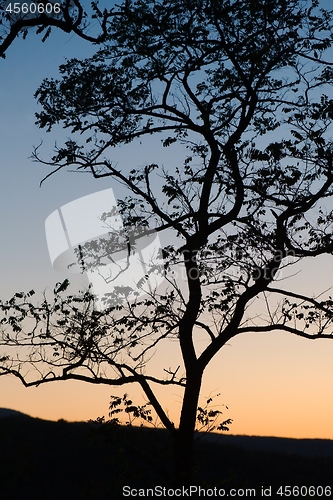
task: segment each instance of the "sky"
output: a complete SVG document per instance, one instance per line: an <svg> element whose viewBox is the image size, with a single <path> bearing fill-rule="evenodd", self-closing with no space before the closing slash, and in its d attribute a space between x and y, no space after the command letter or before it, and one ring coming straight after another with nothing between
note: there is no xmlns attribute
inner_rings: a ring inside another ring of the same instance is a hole
<svg viewBox="0 0 333 500"><path fill-rule="evenodd" d="M43 141L42 151L45 157L51 155L55 140L60 143L70 137L69 132L57 127L48 135L34 124L37 105L33 95L44 77L56 76L58 65L64 62L64 58L89 56L93 51L92 45L73 36L55 31L43 45L32 32L25 41L17 39L9 49L5 60L0 60L0 137L1 147L0 170L0 228L1 240L0 255L1 269L0 296L4 299L19 291L32 289L41 292L68 276L53 269L50 261L45 234L45 221L49 215L60 207L81 197L109 188L120 194L119 188L108 179L94 180L90 175L61 172L53 176L40 186L40 181L48 172L47 168L32 161L30 157L33 147ZM277 332L273 334L245 334L232 339L212 361L205 375L201 401L219 393L213 401L221 405L224 417L233 419L230 433L239 434L304 438L333 438L333 343L328 340L312 341ZM77 382L62 382L26 389L14 378L0 376L0 406L15 409L36 417L53 420L85 420L107 414L110 395L128 393L133 399L140 398L141 392L132 387L116 388L91 385ZM299 267L300 272L294 279L294 289L315 294L333 285L332 257L322 257ZM152 139L148 147L133 144L114 152L112 160L134 168L146 162L154 162L162 156L166 165L176 161L176 150L162 150L159 139ZM181 394L173 387L161 396L162 402L176 421L181 402ZM170 366L169 359L174 361L176 356L175 347L169 344L152 362L157 365ZM81 275L70 277L78 286L86 284Z"/></svg>

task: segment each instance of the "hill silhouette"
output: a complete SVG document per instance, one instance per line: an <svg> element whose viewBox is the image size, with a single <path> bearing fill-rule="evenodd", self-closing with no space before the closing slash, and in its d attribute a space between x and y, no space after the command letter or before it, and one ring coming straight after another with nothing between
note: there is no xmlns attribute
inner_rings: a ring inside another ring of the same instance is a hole
<svg viewBox="0 0 333 500"><path fill-rule="evenodd" d="M0 419L10 417L14 417L33 418L28 415L18 411L6 408L0 408Z"/></svg>
<svg viewBox="0 0 333 500"><path fill-rule="evenodd" d="M54 422L37 419L10 410L0 409L0 498L5 500L38 499L117 499L123 498L122 489L126 484L134 488L153 487L157 485L172 487L172 443L167 432L163 430L134 427L117 427L107 424L97 424L81 422L70 423L65 421ZM282 485L294 485L321 486L332 485L333 455L333 440L299 440L219 435L213 434L204 436L196 441L195 448L196 474L196 484L208 487L233 488L255 488L259 491L262 486L272 486L275 490ZM282 498L272 494L271 498Z"/></svg>

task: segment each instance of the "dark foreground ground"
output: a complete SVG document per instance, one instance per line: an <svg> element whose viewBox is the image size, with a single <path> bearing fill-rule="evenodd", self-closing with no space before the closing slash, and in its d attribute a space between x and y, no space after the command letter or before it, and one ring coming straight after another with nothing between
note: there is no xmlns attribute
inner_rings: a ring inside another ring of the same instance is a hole
<svg viewBox="0 0 333 500"><path fill-rule="evenodd" d="M172 468L171 463L172 447L167 434L163 430L136 428L114 428L107 425L98 425L83 423L51 422L31 418L21 414L13 414L0 410L0 421L0 500L33 499L71 499L76 500L85 499L100 500L123 498L123 486L140 489L160 485L172 488ZM297 498L333 498L333 441L319 440L294 440L274 438L260 438L241 436L205 436L196 442L196 484L206 488L224 488L227 493L232 488L244 489L243 499L247 488L256 488L256 498L264 498L261 493L261 487L272 487L270 498L287 498L275 493L280 486L332 486L332 495L304 495L307 490L303 488L303 494ZM137 491L137 498L146 498Z"/></svg>

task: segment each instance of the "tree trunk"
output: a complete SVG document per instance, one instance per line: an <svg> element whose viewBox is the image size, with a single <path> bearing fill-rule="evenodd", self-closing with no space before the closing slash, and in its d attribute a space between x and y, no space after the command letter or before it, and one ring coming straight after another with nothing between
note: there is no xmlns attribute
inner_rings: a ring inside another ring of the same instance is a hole
<svg viewBox="0 0 333 500"><path fill-rule="evenodd" d="M175 467L175 482L177 487L188 486L194 483L194 474L195 472L193 456L193 443L196 420L198 401L200 392L202 375L200 372L187 377L179 428L174 439Z"/></svg>

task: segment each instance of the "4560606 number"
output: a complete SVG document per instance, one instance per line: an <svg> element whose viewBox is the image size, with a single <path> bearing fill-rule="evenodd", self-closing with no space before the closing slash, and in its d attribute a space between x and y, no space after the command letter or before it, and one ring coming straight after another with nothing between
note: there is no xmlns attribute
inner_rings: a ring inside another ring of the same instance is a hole
<svg viewBox="0 0 333 500"><path fill-rule="evenodd" d="M323 497L327 497L331 496L332 490L330 486L280 486L275 494L284 497L313 497L318 498Z"/></svg>
<svg viewBox="0 0 333 500"><path fill-rule="evenodd" d="M43 13L50 14L55 13L57 14L61 12L61 8L60 3L54 3L48 2L44 3L36 2L26 3L16 2L12 3L12 2L8 4L5 10L11 14L45 14Z"/></svg>

